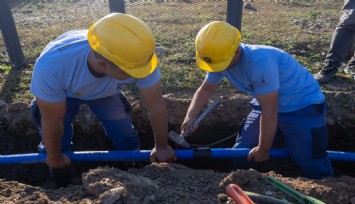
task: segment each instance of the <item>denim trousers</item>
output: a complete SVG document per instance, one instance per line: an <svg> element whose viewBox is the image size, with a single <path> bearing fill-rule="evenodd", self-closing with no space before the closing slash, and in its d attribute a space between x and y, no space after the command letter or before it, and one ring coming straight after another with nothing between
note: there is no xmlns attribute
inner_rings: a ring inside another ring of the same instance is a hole
<svg viewBox="0 0 355 204"><path fill-rule="evenodd" d="M334 175L330 160L328 159L326 150L328 141L328 130L326 126L326 113L327 107L325 103L310 105L302 109L286 113L278 113L278 118L277 131L274 140L274 144L283 139L289 154L291 160L295 162L302 170L306 177L318 179L324 177L333 177ZM260 106L254 106L249 115L245 118L240 127L239 133L234 148L252 148L258 145L259 140L260 122L261 110ZM234 164L235 168L252 168L256 166L257 162L249 162L244 158L240 159L235 159Z"/></svg>
<svg viewBox="0 0 355 204"><path fill-rule="evenodd" d="M341 67L342 64L346 59L355 36L355 0L345 0L340 19L338 24L333 34L331 43L330 48L325 61L333 66L337 68ZM355 56L353 56L348 63L355 65Z"/></svg>
<svg viewBox="0 0 355 204"><path fill-rule="evenodd" d="M72 121L79 110L79 106L83 104L87 104L91 110L98 118L101 122L104 128L106 136L111 140L115 149L120 150L132 150L139 149L140 143L138 135L138 131L135 130L132 124L131 118L129 114L131 108L130 104L126 98L121 92L112 96L95 100L82 100L74 98L66 98L66 113L63 120L64 126L64 133L62 137L61 151L64 152L70 151L72 145L73 129ZM31 106L31 113L32 119L38 130L42 139L41 115L37 104L35 100L33 100ZM45 147L42 140L38 147L39 152L45 152Z"/></svg>

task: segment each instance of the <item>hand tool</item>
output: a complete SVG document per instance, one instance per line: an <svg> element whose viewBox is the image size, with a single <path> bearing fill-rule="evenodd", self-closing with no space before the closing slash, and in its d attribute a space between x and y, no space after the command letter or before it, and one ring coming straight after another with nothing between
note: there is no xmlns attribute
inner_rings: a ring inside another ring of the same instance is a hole
<svg viewBox="0 0 355 204"><path fill-rule="evenodd" d="M275 178L271 176L266 176L265 175L264 180L272 185L283 192L289 195L298 201L298 203L303 204L325 204L325 203L312 197L308 196L305 195L299 192L287 185L283 183Z"/></svg>
<svg viewBox="0 0 355 204"><path fill-rule="evenodd" d="M202 114L195 120L193 124L190 128L180 135L174 131L170 131L168 134L168 138L172 141L178 146L184 148L191 148L191 146L185 139L191 132L194 126L195 126L210 112L213 108L217 106L217 105L220 101L219 97L217 100L216 100L204 110Z"/></svg>
<svg viewBox="0 0 355 204"><path fill-rule="evenodd" d="M220 98L217 98L214 102L207 107L203 112L194 122L192 126L193 127L188 128L188 130L181 134L181 137L185 138L185 137L189 136L189 135L191 132L194 126L195 126L210 112L213 108L217 106L220 101Z"/></svg>

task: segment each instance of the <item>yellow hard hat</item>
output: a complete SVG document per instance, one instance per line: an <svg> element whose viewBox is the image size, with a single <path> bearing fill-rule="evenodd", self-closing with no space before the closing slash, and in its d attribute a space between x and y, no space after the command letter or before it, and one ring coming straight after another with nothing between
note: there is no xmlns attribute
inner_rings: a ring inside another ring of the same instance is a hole
<svg viewBox="0 0 355 204"><path fill-rule="evenodd" d="M88 34L88 40L91 48L112 62L125 72L135 78L143 78L153 72L157 66L158 59L155 53L155 41L151 30L144 22L133 16L127 14L117 13L111 13L93 24L89 29Z"/></svg>
<svg viewBox="0 0 355 204"><path fill-rule="evenodd" d="M238 47L241 40L241 35L238 29L231 25L225 22L219 21L213 21L202 28L197 35L195 40L196 56L196 61L198 66L203 70L211 72L215 72L222 71L226 69L230 63Z"/></svg>

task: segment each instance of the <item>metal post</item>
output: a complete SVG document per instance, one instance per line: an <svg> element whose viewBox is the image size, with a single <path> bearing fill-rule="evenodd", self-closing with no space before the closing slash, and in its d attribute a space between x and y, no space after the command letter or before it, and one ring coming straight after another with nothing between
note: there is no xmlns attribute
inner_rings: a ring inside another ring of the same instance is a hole
<svg viewBox="0 0 355 204"><path fill-rule="evenodd" d="M125 13L125 4L124 0L109 0L109 3L110 13L116 12L121 13Z"/></svg>
<svg viewBox="0 0 355 204"><path fill-rule="evenodd" d="M228 0L227 3L227 22L232 25L236 27L241 31L242 14L243 2L242 0Z"/></svg>
<svg viewBox="0 0 355 204"><path fill-rule="evenodd" d="M0 0L0 27L3 37L11 63L14 65L16 69L20 69L23 67L24 61L24 56L18 35L13 17L8 3L7 0Z"/></svg>

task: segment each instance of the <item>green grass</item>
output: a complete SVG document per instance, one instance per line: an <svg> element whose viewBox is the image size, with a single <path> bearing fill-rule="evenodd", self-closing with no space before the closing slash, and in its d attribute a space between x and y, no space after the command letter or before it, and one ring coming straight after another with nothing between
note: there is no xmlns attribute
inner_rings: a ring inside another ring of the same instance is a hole
<svg viewBox="0 0 355 204"><path fill-rule="evenodd" d="M0 99L5 101L8 103L16 102L21 101L28 102L32 100L34 96L30 93L29 88L31 79L32 71L32 66L24 67L23 69L19 70L13 68L9 65L0 65Z"/></svg>
<svg viewBox="0 0 355 204"><path fill-rule="evenodd" d="M259 0L251 3L258 11L243 9L242 32L244 43L271 45L283 49L291 54L313 73L317 72L321 67L330 44L332 33L338 21L343 2L325 1L316 1L278 2ZM159 58L159 66L162 72L162 82L165 93L178 93L184 90L195 90L204 79L205 73L197 68L195 61L194 39L201 27L213 20L225 20L227 4L226 0L206 1L195 0L190 3L175 0L164 3L157 3L153 1L131 0L126 2L126 13L134 15L146 22L151 28L156 38L157 46L166 48L166 53ZM0 65L0 99L10 102L23 101L29 102L33 97L29 90L30 80L34 62L45 45L51 40L68 30L88 28L91 23L108 13L108 2L91 0L83 1L30 1L19 5L13 8L13 12L28 66L21 70L15 70L7 65ZM228 82L222 82L220 86L226 89L234 89ZM0 46L0 53L4 52L4 46Z"/></svg>
<svg viewBox="0 0 355 204"><path fill-rule="evenodd" d="M0 73L6 74L10 74L8 73L10 72L12 67L8 65L4 65L0 64Z"/></svg>

